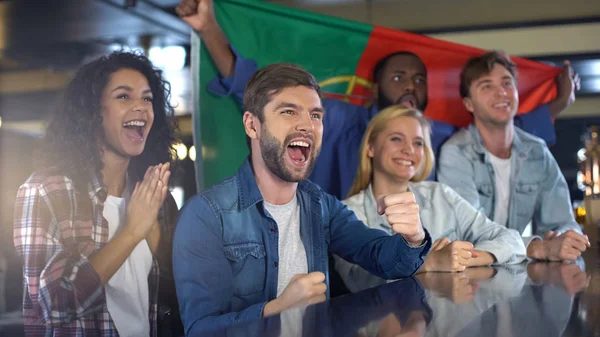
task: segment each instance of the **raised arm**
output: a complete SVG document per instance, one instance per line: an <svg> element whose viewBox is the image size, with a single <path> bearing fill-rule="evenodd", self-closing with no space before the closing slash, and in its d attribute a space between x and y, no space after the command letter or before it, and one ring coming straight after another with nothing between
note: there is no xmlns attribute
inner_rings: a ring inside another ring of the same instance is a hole
<svg viewBox="0 0 600 337"><path fill-rule="evenodd" d="M563 71L556 77L557 89L557 95L556 99L549 103L548 106L552 118L555 118L572 104L575 102L575 92L580 89L580 77L572 68L569 61L565 60L563 64Z"/></svg>
<svg viewBox="0 0 600 337"><path fill-rule="evenodd" d="M207 88L211 93L221 96L233 96L237 102L241 107L246 84L258 68L257 64L255 60L243 58L230 44L227 37L221 29L215 17L213 6L213 0L183 0L176 10L181 17L185 21L199 34L211 57L218 69L221 76L215 78L209 82Z"/></svg>
<svg viewBox="0 0 600 337"><path fill-rule="evenodd" d="M556 77L557 87L557 96L554 100L547 104L542 105L529 113L517 115L514 120L515 125L525 131L541 138L545 141L548 146L553 146L556 142L556 137L553 122L556 117L575 102L575 92L580 88L580 79L578 74L573 71L569 61L565 61L562 72Z"/></svg>
<svg viewBox="0 0 600 337"><path fill-rule="evenodd" d="M226 78L233 76L235 68L235 56L230 47L228 38L221 29L216 19L213 4L213 0L182 0L176 9L177 14L197 32L202 39L210 55L222 76Z"/></svg>

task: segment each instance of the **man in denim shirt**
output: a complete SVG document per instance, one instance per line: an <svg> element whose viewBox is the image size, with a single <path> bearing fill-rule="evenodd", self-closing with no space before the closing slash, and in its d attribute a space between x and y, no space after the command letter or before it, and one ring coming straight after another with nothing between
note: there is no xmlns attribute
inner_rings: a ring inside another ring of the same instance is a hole
<svg viewBox="0 0 600 337"><path fill-rule="evenodd" d="M289 64L275 64L257 71L246 87L243 121L251 155L242 165L237 174L191 199L181 212L174 239L173 268L182 319L187 335L226 327L233 324L274 314L289 308L323 300L328 296L328 252L334 253L382 278L395 279L410 276L420 268L431 245L431 240L421 224L414 195L409 192L384 196L378 203L380 214L385 214L396 235L390 236L380 230L368 228L336 198L323 192L318 186L305 179L310 175L321 147L324 111L320 97L321 93L317 80L302 68Z"/></svg>
<svg viewBox="0 0 600 337"><path fill-rule="evenodd" d="M374 77L373 93L374 103L370 107L351 104L338 99L323 99L323 105L328 112L323 122L325 131L322 155L318 160L309 179L321 187L324 191L341 199L345 199L353 182L358 164L358 155L360 144L369 121L382 109L394 104L401 104L424 111L427 105L428 97L427 70L419 56L410 52L400 51L391 54L379 60L373 71ZM178 10L179 15L199 34L221 76L208 83L208 91L221 96L233 96L239 102L243 101L244 88L249 78L258 68L257 62L251 59L247 59L235 51L216 21L212 5L213 0L182 0ZM514 123L524 130L542 138L550 145L555 143L553 119L573 101L567 99L575 77L564 76L571 67L566 65L562 75L557 78L558 94L554 101L543 105L528 113L515 116ZM442 144L460 128L444 122L431 120L433 149L436 156ZM435 168L429 179L433 180L435 176ZM315 54L315 58L328 57Z"/></svg>
<svg viewBox="0 0 600 337"><path fill-rule="evenodd" d="M574 219L568 187L558 165L543 140L514 127L512 120L518 108L518 94L516 86L516 69L514 63L498 52L489 52L481 56L470 59L461 72L460 92L466 107L474 116L474 124L452 136L441 150L437 179L453 188L464 198L496 222L522 233L529 223L533 221L535 236L524 237L528 257L537 259L560 260L575 260L589 246L589 242ZM544 241L537 235L545 235Z"/></svg>

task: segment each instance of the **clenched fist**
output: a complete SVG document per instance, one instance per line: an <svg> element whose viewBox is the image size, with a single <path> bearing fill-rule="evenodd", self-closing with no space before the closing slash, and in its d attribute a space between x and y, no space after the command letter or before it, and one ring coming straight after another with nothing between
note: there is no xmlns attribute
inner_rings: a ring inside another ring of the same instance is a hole
<svg viewBox="0 0 600 337"><path fill-rule="evenodd" d="M398 194L394 194L378 197L378 213L382 215L385 214L394 232L402 235L409 245L415 247L421 245L425 237L425 233L420 221L419 211L419 207L415 200L415 195L411 192L405 192Z"/></svg>
<svg viewBox="0 0 600 337"><path fill-rule="evenodd" d="M433 244L432 248L423 265L422 270L424 272L453 272L464 271L469 265L469 260L474 257L477 257L477 253L474 251L474 247L472 243L464 241L455 241L451 242L446 238L436 240Z"/></svg>
<svg viewBox="0 0 600 337"><path fill-rule="evenodd" d="M299 274L295 275L282 293L276 299L271 301L266 304L263 313L265 317L275 314L290 308L304 306L324 301L326 298L325 294L327 289L325 282L325 275L321 272L313 272L308 274Z"/></svg>
<svg viewBox="0 0 600 337"><path fill-rule="evenodd" d="M569 230L563 234L550 233L546 235L547 239L543 241L544 247L545 258L551 261L574 260L578 258L590 245L589 240L586 235L580 234L572 230Z"/></svg>
<svg viewBox="0 0 600 337"><path fill-rule="evenodd" d="M213 0L182 0L176 8L176 11L178 15L196 31L201 33L208 27L216 25L216 21L213 6Z"/></svg>

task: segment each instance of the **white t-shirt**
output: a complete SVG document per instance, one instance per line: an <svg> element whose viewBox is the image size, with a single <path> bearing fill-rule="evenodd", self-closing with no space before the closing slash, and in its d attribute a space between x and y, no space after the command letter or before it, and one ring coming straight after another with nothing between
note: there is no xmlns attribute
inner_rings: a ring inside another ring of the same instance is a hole
<svg viewBox="0 0 600 337"><path fill-rule="evenodd" d="M142 240L134 249L131 254L112 277L105 286L107 308L118 332L121 337L150 336L149 313L149 293L148 278L152 265L152 255L146 240ZM125 226L126 216L126 204L125 199L108 195L104 205L103 216L107 220L109 229L109 241L118 230Z"/></svg>
<svg viewBox="0 0 600 337"><path fill-rule="evenodd" d="M283 292L293 277L297 274L304 274L308 272L306 251L300 236L300 208L295 194L294 197L289 203L282 205L274 205L265 201L264 206L277 223L279 235L278 238L278 251L279 257L278 278L277 297Z"/></svg>
<svg viewBox="0 0 600 337"><path fill-rule="evenodd" d="M493 221L501 225L505 226L507 225L510 197L510 186L511 164L511 158L505 159L499 158L488 152L490 160L495 172L495 187L496 193L495 198L494 217Z"/></svg>

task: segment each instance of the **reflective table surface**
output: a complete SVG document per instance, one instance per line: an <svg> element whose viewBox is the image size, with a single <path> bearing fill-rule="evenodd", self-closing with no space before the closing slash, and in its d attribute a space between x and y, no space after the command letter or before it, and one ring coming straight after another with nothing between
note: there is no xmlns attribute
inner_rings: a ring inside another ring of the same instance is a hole
<svg viewBox="0 0 600 337"><path fill-rule="evenodd" d="M365 277L353 294L338 297L322 303L303 308L295 308L274 316L200 336L395 336L461 336L600 336L600 250L595 247L585 252L582 258L570 263L554 262L533 262L505 266L470 268L461 273L427 273L389 283L374 277Z"/></svg>
<svg viewBox="0 0 600 337"><path fill-rule="evenodd" d="M361 278L352 294L334 298L329 301L303 308L292 309L275 316L207 334L201 336L376 336L461 336L600 336L600 251L597 246L585 252L583 258L571 263L532 262L509 266L470 268L462 273L427 273L390 283L369 275ZM10 259L0 256L0 336L23 336L23 319L20 307L22 282L21 268L14 258Z"/></svg>

